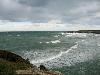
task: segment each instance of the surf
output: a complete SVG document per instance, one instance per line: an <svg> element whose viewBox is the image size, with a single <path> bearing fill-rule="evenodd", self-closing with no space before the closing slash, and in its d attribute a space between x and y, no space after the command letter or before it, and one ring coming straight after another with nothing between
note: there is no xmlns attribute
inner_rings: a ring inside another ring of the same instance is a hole
<svg viewBox="0 0 100 75"><path fill-rule="evenodd" d="M60 51L60 53L54 56L48 57L50 58L43 59L39 59L35 61L34 60L34 59L30 61L32 64L42 63L53 60L54 59L56 59L60 57L64 54L66 53L66 54L72 50L76 48L77 48L78 44L78 43L74 45L67 50L65 51Z"/></svg>

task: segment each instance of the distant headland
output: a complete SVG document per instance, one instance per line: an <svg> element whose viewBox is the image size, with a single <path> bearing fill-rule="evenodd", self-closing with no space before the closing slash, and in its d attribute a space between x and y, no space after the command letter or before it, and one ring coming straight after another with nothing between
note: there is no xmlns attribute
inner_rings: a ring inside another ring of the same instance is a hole
<svg viewBox="0 0 100 75"><path fill-rule="evenodd" d="M91 33L100 34L100 30L79 30L77 31L68 31L66 32L73 33Z"/></svg>

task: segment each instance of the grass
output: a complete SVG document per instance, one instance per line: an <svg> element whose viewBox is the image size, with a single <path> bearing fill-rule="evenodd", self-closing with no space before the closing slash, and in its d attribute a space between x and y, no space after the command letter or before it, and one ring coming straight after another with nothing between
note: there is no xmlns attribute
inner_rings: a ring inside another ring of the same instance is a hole
<svg viewBox="0 0 100 75"><path fill-rule="evenodd" d="M23 63L17 63L6 61L0 61L0 75L16 75L16 70L24 70L30 67L32 67L32 65Z"/></svg>

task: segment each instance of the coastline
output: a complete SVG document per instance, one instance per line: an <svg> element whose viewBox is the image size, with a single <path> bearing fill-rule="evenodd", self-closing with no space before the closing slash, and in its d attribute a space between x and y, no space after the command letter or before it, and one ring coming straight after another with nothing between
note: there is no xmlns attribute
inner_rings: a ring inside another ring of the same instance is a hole
<svg viewBox="0 0 100 75"><path fill-rule="evenodd" d="M28 59L24 59L20 56L11 52L4 50L0 50L0 75L64 75L62 73L57 71L58 72L49 70L43 65L40 65L40 67L38 67L30 63Z"/></svg>
<svg viewBox="0 0 100 75"><path fill-rule="evenodd" d="M78 30L74 31L48 31L51 32L62 32L75 33L91 33L100 34L100 30ZM0 31L0 33L5 33L18 32L49 32L47 31Z"/></svg>

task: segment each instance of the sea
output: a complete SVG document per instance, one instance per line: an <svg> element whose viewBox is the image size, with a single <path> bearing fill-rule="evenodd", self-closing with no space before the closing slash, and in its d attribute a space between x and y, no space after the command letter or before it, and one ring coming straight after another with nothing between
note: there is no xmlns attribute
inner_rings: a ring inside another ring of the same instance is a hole
<svg viewBox="0 0 100 75"><path fill-rule="evenodd" d="M43 65L47 67L48 69L56 71L60 71L61 72L65 75L100 75L100 34L86 33L69 33L65 31L27 31L29 32L25 31L24 32L20 31L22 32L0 32L0 50L5 50L10 51L17 54L21 56L25 59L29 58L30 63L34 64L38 66L42 64Z"/></svg>

